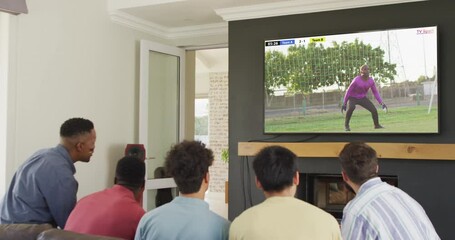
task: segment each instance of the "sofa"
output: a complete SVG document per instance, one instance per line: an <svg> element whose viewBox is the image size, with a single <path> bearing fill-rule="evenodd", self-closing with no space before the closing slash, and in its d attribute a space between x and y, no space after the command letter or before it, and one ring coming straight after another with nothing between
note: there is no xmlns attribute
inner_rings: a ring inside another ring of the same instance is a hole
<svg viewBox="0 0 455 240"><path fill-rule="evenodd" d="M121 240L121 238L108 237L76 233L74 232L54 228L49 224L0 224L0 240L71 240L112 240Z"/></svg>

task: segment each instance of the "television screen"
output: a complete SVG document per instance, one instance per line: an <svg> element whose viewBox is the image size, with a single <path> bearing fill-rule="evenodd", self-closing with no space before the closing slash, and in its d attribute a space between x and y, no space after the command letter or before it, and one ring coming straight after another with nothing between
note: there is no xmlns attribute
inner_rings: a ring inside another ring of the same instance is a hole
<svg viewBox="0 0 455 240"><path fill-rule="evenodd" d="M300 133L404 133L439 133L438 107L437 26L432 26L412 28L384 30L342 34L266 40L264 44L264 133L269 134Z"/></svg>

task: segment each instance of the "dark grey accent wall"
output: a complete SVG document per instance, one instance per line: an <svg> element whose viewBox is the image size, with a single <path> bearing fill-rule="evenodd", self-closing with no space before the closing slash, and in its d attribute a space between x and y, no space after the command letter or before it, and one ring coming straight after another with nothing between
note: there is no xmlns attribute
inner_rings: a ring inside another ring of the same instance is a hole
<svg viewBox="0 0 455 240"><path fill-rule="evenodd" d="M455 75L453 70L455 65L455 2L442 0L434 0L422 2L335 11L260 19L229 22L229 144L230 148L229 183L229 217L231 221L247 208L264 200L263 194L254 187L254 175L251 166L252 158L242 158L237 156L238 142L257 141L275 141L279 142L296 141L326 142L339 141L396 142L431 143L455 143L455 109L453 103L455 99ZM439 68L440 134L432 135L350 135L346 134L318 135L311 134L291 135L263 135L263 40L303 36L320 35L394 28L426 26L437 25L439 34ZM442 239L455 239L455 233L452 229L451 220L455 214L455 161L413 160L390 159L380 161L380 174L399 175L399 186L419 202L425 209ZM306 158L299 160L300 172L313 173L340 173L340 168L336 159L327 158Z"/></svg>

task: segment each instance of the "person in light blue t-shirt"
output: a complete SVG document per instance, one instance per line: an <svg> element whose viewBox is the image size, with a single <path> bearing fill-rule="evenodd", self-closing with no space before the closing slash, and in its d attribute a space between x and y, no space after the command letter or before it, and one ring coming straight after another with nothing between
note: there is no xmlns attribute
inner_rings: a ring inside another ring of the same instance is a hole
<svg viewBox="0 0 455 240"><path fill-rule="evenodd" d="M204 144L198 141L184 141L171 148L167 155L165 163L165 167L168 174L173 177L180 191L180 195L170 202L159 207L145 214L142 218L136 231L135 240L168 240L187 239L210 240L223 240L228 238L230 222L220 216L209 210L209 204L203 200L209 184L209 173L208 168L212 165L214 157L211 150L206 148Z"/></svg>

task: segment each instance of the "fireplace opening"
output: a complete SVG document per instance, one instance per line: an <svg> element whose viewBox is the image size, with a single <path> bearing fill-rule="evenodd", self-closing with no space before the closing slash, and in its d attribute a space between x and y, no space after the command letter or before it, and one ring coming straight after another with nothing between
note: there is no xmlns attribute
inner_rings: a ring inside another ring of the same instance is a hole
<svg viewBox="0 0 455 240"><path fill-rule="evenodd" d="M316 206L331 214L339 221L341 221L343 210L347 203L355 197L355 193L343 180L341 174L324 174L304 173L300 173L300 183L298 187L296 197ZM398 187L398 176L380 175L382 180L394 186Z"/></svg>

